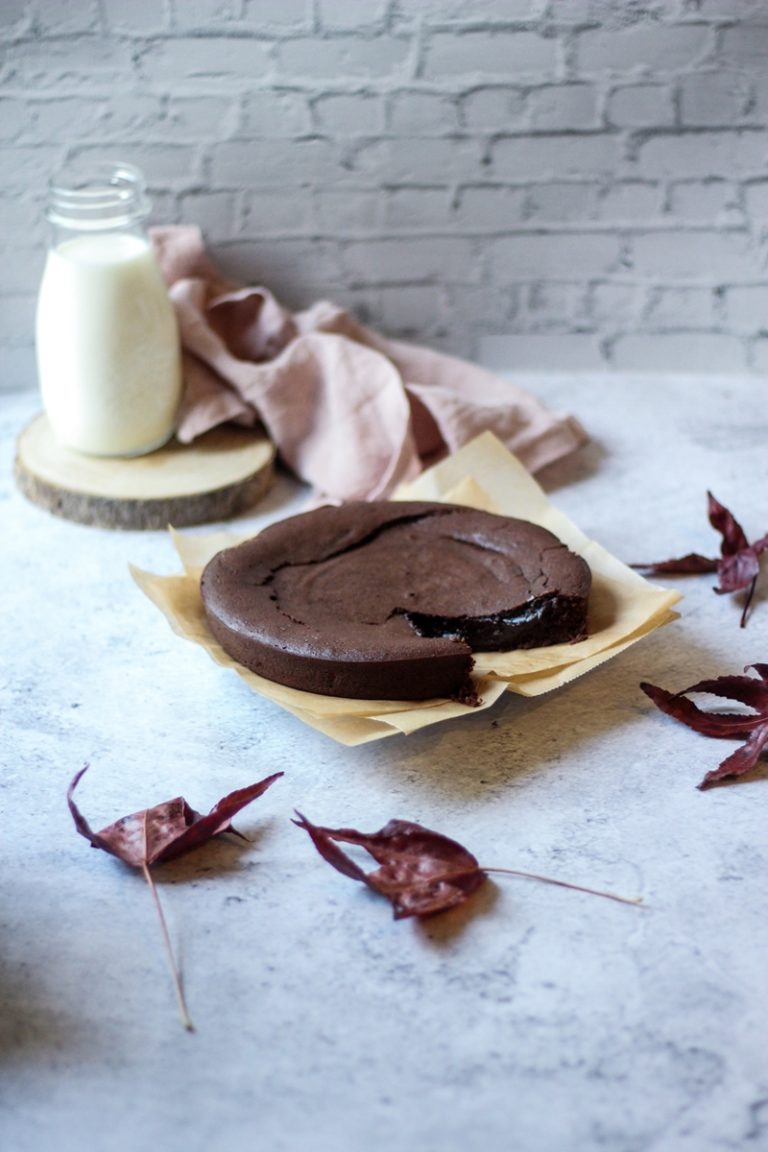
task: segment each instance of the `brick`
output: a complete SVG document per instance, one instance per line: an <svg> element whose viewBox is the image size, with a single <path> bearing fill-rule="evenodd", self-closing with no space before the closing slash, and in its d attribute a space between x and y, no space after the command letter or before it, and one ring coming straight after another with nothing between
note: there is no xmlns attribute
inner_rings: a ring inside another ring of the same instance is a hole
<svg viewBox="0 0 768 1152"><path fill-rule="evenodd" d="M670 185L668 197L668 214L690 222L719 222L735 217L740 220L743 215L738 202L738 193L733 183L720 179L699 180L674 182ZM766 211L768 214L768 195L766 195ZM768 194L768 182L765 188Z"/></svg>
<svg viewBox="0 0 768 1152"><path fill-rule="evenodd" d="M582 283L575 284L551 281L543 281L528 286L522 293L521 306L516 317L515 327L523 330L546 329L561 329L565 322L577 322L585 320L585 291Z"/></svg>
<svg viewBox="0 0 768 1152"><path fill-rule="evenodd" d="M496 0L410 0L400 0L397 6L400 14L412 14L423 18L430 25L442 25L449 22L483 23L488 24L536 20L543 14L546 0L503 0L503 4Z"/></svg>
<svg viewBox="0 0 768 1152"><path fill-rule="evenodd" d="M107 30L124 34L141 36L162 33L170 28L170 12L168 0L130 0L130 4L122 0L100 0L104 14Z"/></svg>
<svg viewBox="0 0 768 1152"><path fill-rule="evenodd" d="M434 331L438 326L444 310L443 289L437 285L399 285L380 288L377 293L375 325L392 336L411 337Z"/></svg>
<svg viewBox="0 0 768 1152"><path fill-rule="evenodd" d="M213 249L213 255L229 275L248 284L263 284L270 288L286 306L292 308L308 306L321 294L332 295L330 288L334 283L342 281L338 243L306 237L306 239L283 239L279 242L234 240L218 244Z"/></svg>
<svg viewBox="0 0 768 1152"><path fill-rule="evenodd" d="M621 160L621 143L618 138L607 134L579 135L560 134L556 135L501 138L496 141L491 152L492 164L487 175L493 179L519 179L524 173L528 178L540 181L546 177L559 178L568 175L594 176L613 173Z"/></svg>
<svg viewBox="0 0 768 1152"><path fill-rule="evenodd" d="M47 88L60 96L63 90L82 90L92 92L95 86L112 86L117 82L134 79L132 54L128 43L96 37L81 38L44 39L8 45L4 53L6 74L12 85L32 88L39 95Z"/></svg>
<svg viewBox="0 0 768 1152"><path fill-rule="evenodd" d="M473 330L508 330L512 319L516 314L518 306L519 286L495 285L482 284L476 285L446 285L446 305L448 314L451 318L462 316L469 318Z"/></svg>
<svg viewBox="0 0 768 1152"><path fill-rule="evenodd" d="M311 31L313 24L312 0L246 0L243 21L244 26L258 33L277 31L282 34L286 31Z"/></svg>
<svg viewBox="0 0 768 1152"><path fill-rule="evenodd" d="M277 49L279 74L294 79L303 77L311 80L320 79L335 81L340 77L370 79L404 75L411 51L410 41L390 36L380 36L367 40L348 36L331 39L298 38L279 43Z"/></svg>
<svg viewBox="0 0 768 1152"><path fill-rule="evenodd" d="M270 89L265 91L251 92L244 98L242 114L242 134L249 137L278 138L289 138L310 133L312 129L312 121L308 99L304 93Z"/></svg>
<svg viewBox="0 0 768 1152"><path fill-rule="evenodd" d="M367 242L352 242L345 247L344 256L345 267L353 282L364 285L434 281L469 281L478 278L470 242L463 238L437 238L384 239Z"/></svg>
<svg viewBox="0 0 768 1152"><path fill-rule="evenodd" d="M97 0L66 0L65 3L45 3L38 5L35 14L35 23L38 35L49 35L97 32L100 30L100 15Z"/></svg>
<svg viewBox="0 0 768 1152"><path fill-rule="evenodd" d="M615 326L636 326L640 316L645 294L645 289L635 284L603 282L593 285L588 294L588 311L594 321L600 325Z"/></svg>
<svg viewBox="0 0 768 1152"><path fill-rule="evenodd" d="M204 138L224 139L232 135L237 128L238 110L236 103L224 97L172 95L168 101L165 118L158 127L157 136L178 141L198 142Z"/></svg>
<svg viewBox="0 0 768 1152"><path fill-rule="evenodd" d="M21 390L27 390L35 388L37 383L37 372L34 347L31 343L26 346L10 346L3 349L2 356L2 391Z"/></svg>
<svg viewBox="0 0 768 1152"><path fill-rule="evenodd" d="M709 329L716 326L717 320L715 306L716 296L711 288L660 288L652 294L645 316L645 324L650 328L658 330L677 329Z"/></svg>
<svg viewBox="0 0 768 1152"><path fill-rule="evenodd" d="M167 122L167 109L163 97L130 91L108 98L93 106L90 114L87 105L91 102L79 98L76 104L72 101L61 101L61 110L63 114L69 113L71 117L70 123L77 123L80 132L85 138L85 128L95 116L99 118L94 127L94 135L110 140L118 139L145 140L155 135L162 135ZM49 120L54 109L50 108L46 113ZM67 110L66 104L73 105Z"/></svg>
<svg viewBox="0 0 768 1152"><path fill-rule="evenodd" d="M205 79L242 87L251 88L253 76L263 77L271 68L268 46L251 38L219 37L177 38L152 42L140 58L139 66L142 76L151 81L166 85L181 80Z"/></svg>
<svg viewBox="0 0 768 1152"><path fill-rule="evenodd" d="M588 25L596 23L600 14L596 9L595 0L548 0L546 12L548 20L557 26Z"/></svg>
<svg viewBox="0 0 768 1152"><path fill-rule="evenodd" d="M451 221L450 192L444 188L399 188L384 190L382 194L383 208L383 224L392 231L415 229L440 231L447 229Z"/></svg>
<svg viewBox="0 0 768 1152"><path fill-rule="evenodd" d="M158 96L123 90L118 96L88 97L84 94L54 98L49 94L41 99L30 99L25 106L27 121L24 132L25 141L29 143L57 143L72 136L73 125L77 126L78 139L127 140L139 141L151 136L173 135L174 126L169 122L165 98ZM194 139L217 110L202 102L194 115L197 126ZM221 122L220 110L216 119Z"/></svg>
<svg viewBox="0 0 768 1152"><path fill-rule="evenodd" d="M505 187L463 187L458 195L455 217L456 222L469 233L489 232L500 233L511 230L525 219L526 194L524 190Z"/></svg>
<svg viewBox="0 0 768 1152"><path fill-rule="evenodd" d="M45 207L44 199L45 183L39 184L37 198L23 197L19 194L14 195L8 187L8 182L4 182L6 186L0 199L0 240L15 240L22 235L28 242L37 242L41 247L45 241L47 228L44 215Z"/></svg>
<svg viewBox="0 0 768 1152"><path fill-rule="evenodd" d="M38 290L45 265L46 253L42 246L30 244L28 236L21 236L9 241L4 241L0 247L0 296L33 294Z"/></svg>
<svg viewBox="0 0 768 1152"><path fill-rule="evenodd" d="M367 32L384 29L389 6L386 0L366 0L365 4L355 4L345 0L318 0L318 14L321 28L332 31L356 31Z"/></svg>
<svg viewBox="0 0 768 1152"><path fill-rule="evenodd" d="M748 110L748 119L758 125L764 125L768 119L768 76L760 75L753 79L753 92L752 103Z"/></svg>
<svg viewBox="0 0 768 1152"><path fill-rule="evenodd" d="M501 372L514 372L518 371L541 372L567 370L573 372L603 370L607 367L602 357L597 336L592 333L551 332L496 335L482 337L479 344L479 362L491 370Z"/></svg>
<svg viewBox="0 0 768 1152"><path fill-rule="evenodd" d="M379 190L363 189L344 189L324 188L317 190L315 204L317 224L320 229L330 235L376 234L379 230L382 207L388 193Z"/></svg>
<svg viewBox="0 0 768 1152"><path fill-rule="evenodd" d="M423 74L426 79L455 78L466 75L486 76L496 74L504 77L526 75L554 74L557 64L557 46L554 40L544 38L535 32L489 31L469 31L459 35L452 33L434 33L427 41L424 52Z"/></svg>
<svg viewBox="0 0 768 1152"><path fill-rule="evenodd" d="M677 333L627 334L616 337L612 351L612 363L614 368L620 371L654 371L668 372L677 371L687 373L732 372L746 369L746 355L744 346L739 338L725 333Z"/></svg>
<svg viewBox="0 0 768 1152"><path fill-rule="evenodd" d="M456 101L449 96L405 90L390 97L388 122L389 130L395 134L416 135L422 133L429 135L457 132L459 126L458 111Z"/></svg>
<svg viewBox="0 0 768 1152"><path fill-rule="evenodd" d="M764 170L768 156L768 136L765 132L745 129L668 134L651 137L639 148L637 167L647 177L666 176L674 178L721 176L732 179L742 175L758 174Z"/></svg>
<svg viewBox="0 0 768 1152"><path fill-rule="evenodd" d="M633 266L634 274L673 283L683 280L704 280L715 285L734 279L747 279L762 276L761 257L751 237L743 232L726 232L715 230L700 230L695 232L667 231L636 235L632 240Z"/></svg>
<svg viewBox="0 0 768 1152"><path fill-rule="evenodd" d="M696 26L660 24L645 22L613 31L603 27L576 33L576 69L579 74L607 73L612 74L625 73L630 69L642 69L649 72L674 74L694 64L706 54L712 43L711 33L708 28Z"/></svg>
<svg viewBox="0 0 768 1152"><path fill-rule="evenodd" d="M642 220L652 220L661 216L661 190L658 184L635 182L619 182L608 186L601 191L598 198L598 219L613 222L636 222Z"/></svg>
<svg viewBox="0 0 768 1152"><path fill-rule="evenodd" d="M753 342L751 351L752 355L752 366L754 370L764 376L768 376L768 338L759 338Z"/></svg>
<svg viewBox="0 0 768 1152"><path fill-rule="evenodd" d="M692 18L696 20L730 21L734 19L735 13L735 5L734 0L696 0L695 6L692 6ZM764 0L736 0L738 7L738 16L743 20L755 21L759 23L761 18L765 18L766 13Z"/></svg>
<svg viewBox="0 0 768 1152"><path fill-rule="evenodd" d="M33 146L7 145L0 147L0 172L4 172L3 185L4 191L21 190L25 195L29 192L43 194L52 175L62 167L65 155L64 148L49 145Z"/></svg>
<svg viewBox="0 0 768 1152"><path fill-rule="evenodd" d="M589 183L563 182L555 180L529 186L525 194L525 218L532 222L542 222L547 221L566 222L590 220L596 216L598 185Z"/></svg>
<svg viewBox="0 0 768 1152"><path fill-rule="evenodd" d="M680 101L681 121L684 126L699 126L708 127L722 125L737 124L745 120L750 98L750 84L743 74L733 72L718 71L714 72L702 72L682 77L680 81Z"/></svg>
<svg viewBox="0 0 768 1152"><path fill-rule="evenodd" d="M388 183L410 183L434 185L437 173L442 180L459 179L476 179L483 174L481 146L479 141L470 137L410 138L403 137L398 139L375 141L360 148L354 157L353 168L356 173L366 175L378 185L383 175Z"/></svg>
<svg viewBox="0 0 768 1152"><path fill-rule="evenodd" d="M765 61L768 56L768 22L760 25L748 20L743 21L723 30L720 48L720 61L732 67L755 69L758 74L765 68ZM763 18L767 15L763 5Z"/></svg>
<svg viewBox="0 0 768 1152"><path fill-rule="evenodd" d="M675 115L672 89L668 86L645 84L629 84L616 89L610 93L607 103L607 119L609 124L619 127L657 127L670 126L674 123Z"/></svg>
<svg viewBox="0 0 768 1152"><path fill-rule="evenodd" d="M524 125L525 98L522 89L506 87L484 87L471 92L460 98L459 105L460 118L464 126L471 131L477 130L482 131L497 129L513 130Z"/></svg>
<svg viewBox="0 0 768 1152"><path fill-rule="evenodd" d="M31 32L34 15L34 11L27 0L4 0L0 7L0 27L3 31L3 35L8 38L25 36Z"/></svg>
<svg viewBox="0 0 768 1152"><path fill-rule="evenodd" d="M150 206L150 212L147 222L148 226L174 224L178 219L177 194L173 191L162 189L151 183L148 187Z"/></svg>
<svg viewBox="0 0 768 1152"><path fill-rule="evenodd" d="M27 293L0 297L0 346L3 350L3 370L5 370L5 349L12 347L27 346L34 337L37 294Z"/></svg>
<svg viewBox="0 0 768 1152"><path fill-rule="evenodd" d="M599 127L598 105L596 88L588 84L558 84L534 89L529 95L527 107L530 128L537 130L587 129Z"/></svg>
<svg viewBox="0 0 768 1152"><path fill-rule="evenodd" d="M175 30L185 33L192 31L220 31L222 24L232 23L240 18L241 0L172 0L172 23Z"/></svg>
<svg viewBox="0 0 768 1152"><path fill-rule="evenodd" d="M320 183L337 178L339 166L333 147L325 140L267 141L256 140L251 142L237 141L214 144L209 148L213 184L225 188L280 186L289 190L294 183Z"/></svg>
<svg viewBox="0 0 768 1152"><path fill-rule="evenodd" d="M130 161L141 169L151 187L165 188L171 185L182 185L194 180L197 169L197 149L190 145L184 145L156 143L132 144L130 151ZM87 160L101 160L104 156L103 143L77 146L69 150L68 157L71 161Z"/></svg>
<svg viewBox="0 0 768 1152"><path fill-rule="evenodd" d="M27 102L21 99L7 98L0 98L0 140L9 141L17 139L23 133L28 140L32 123L32 117Z"/></svg>
<svg viewBox="0 0 768 1152"><path fill-rule="evenodd" d="M744 191L746 208L748 217L754 217L761 220L768 219L768 180L760 180L746 185Z"/></svg>
<svg viewBox="0 0 768 1152"><path fill-rule="evenodd" d="M180 223L198 225L208 240L214 242L239 235L239 211L236 193L228 192L195 192L182 195L180 199Z"/></svg>
<svg viewBox="0 0 768 1152"><path fill-rule="evenodd" d="M343 137L350 134L379 135L382 129L384 120L384 105L381 97L374 94L356 93L321 96L314 101L314 111L318 128L323 132Z"/></svg>
<svg viewBox="0 0 768 1152"><path fill-rule="evenodd" d="M735 331L755 333L768 333L768 286L764 284L728 288L724 294L726 314L729 324Z"/></svg>
<svg viewBox="0 0 768 1152"><path fill-rule="evenodd" d="M582 279L591 276L597 276L610 272L616 267L621 251L618 237L604 234L546 234L534 233L505 237L495 241L490 254L492 274L499 282L557 279L570 279L575 275Z"/></svg>
<svg viewBox="0 0 768 1152"><path fill-rule="evenodd" d="M258 189L248 190L241 195L244 209L242 232L243 236L257 237L261 234L300 234L310 230L312 218L312 189L293 187L291 196L286 196L282 190Z"/></svg>

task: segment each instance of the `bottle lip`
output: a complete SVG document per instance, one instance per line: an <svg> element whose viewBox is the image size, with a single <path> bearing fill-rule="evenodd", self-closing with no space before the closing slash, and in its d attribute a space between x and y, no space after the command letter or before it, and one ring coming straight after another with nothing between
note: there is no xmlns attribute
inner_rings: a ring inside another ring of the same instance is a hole
<svg viewBox="0 0 768 1152"><path fill-rule="evenodd" d="M60 226L94 230L114 228L138 223L148 215L151 207L146 191L146 181L140 169L129 163L118 161L105 161L93 163L83 162L71 165L54 174L49 182L46 216L49 222Z"/></svg>

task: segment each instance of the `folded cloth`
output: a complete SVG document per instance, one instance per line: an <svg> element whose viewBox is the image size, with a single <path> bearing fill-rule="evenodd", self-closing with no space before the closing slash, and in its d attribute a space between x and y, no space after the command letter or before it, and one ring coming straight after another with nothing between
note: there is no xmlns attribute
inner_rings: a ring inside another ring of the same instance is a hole
<svg viewBox="0 0 768 1152"><path fill-rule="evenodd" d="M551 412L525 390L465 361L417 345L384 338L329 301L321 301L304 311L291 314L264 287L243 287L228 280L207 256L197 227L174 226L151 229L150 236L177 314L184 356L184 392L177 433L184 444L227 420L250 426L262 423L287 467L315 489L316 498L331 501L386 498L400 482L413 479L426 465L455 450L484 430L491 430L533 473L587 441L586 433L574 417Z"/></svg>

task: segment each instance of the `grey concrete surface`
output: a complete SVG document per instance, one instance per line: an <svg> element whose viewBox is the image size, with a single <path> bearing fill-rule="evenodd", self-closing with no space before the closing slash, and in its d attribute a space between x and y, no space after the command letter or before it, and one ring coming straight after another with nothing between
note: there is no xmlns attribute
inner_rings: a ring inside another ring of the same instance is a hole
<svg viewBox="0 0 768 1152"><path fill-rule="evenodd" d="M732 746L696 735L657 712L637 687L644 678L673 689L767 658L768 578L765 574L747 629L739 629L739 603L713 594L709 576L686 579L680 619L556 694L530 701L506 696L495 709L417 734L350 750L306 728L176 637L128 577L128 562L158 571L176 570L166 534L110 533L60 521L22 500L10 480L14 437L38 403L27 391L3 401L0 512L3 545L0 770L3 863L0 880L0 1143L5 1152L258 1149L262 1152L592 1152L724 1152L768 1148L765 766L748 781L702 794L694 785ZM708 486L754 536L768 531L766 383L756 378L558 377L535 382L543 398L578 415L594 437L590 446L540 477L555 502L589 534L627 561L716 549L704 506ZM393 922L388 905L327 867L289 818L295 806L318 822L374 829L393 816L420 821L460 839L486 863L523 868L644 898L643 910L520 880L497 878L466 908L426 923ZM64 802L67 782L88 761L78 800L94 826L180 793L204 811L223 793L281 769L286 776L237 821L252 843L221 842L156 871L197 1032L187 1035L178 1023L151 903L142 878L77 837ZM303 497L284 479L240 528L283 516Z"/></svg>

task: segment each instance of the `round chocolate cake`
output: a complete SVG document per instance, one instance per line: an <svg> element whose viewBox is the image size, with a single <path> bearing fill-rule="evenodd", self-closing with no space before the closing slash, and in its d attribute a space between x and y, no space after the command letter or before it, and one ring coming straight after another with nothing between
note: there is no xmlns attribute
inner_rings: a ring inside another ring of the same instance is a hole
<svg viewBox="0 0 768 1152"><path fill-rule="evenodd" d="M472 698L472 652L536 647L584 639L591 577L589 566L548 531L528 522L449 504L425 502L358 503L322 508L281 521L247 542L216 554L202 573L201 592L210 629L227 653L241 664L268 679L313 693L354 698L419 700L435 697Z"/></svg>

